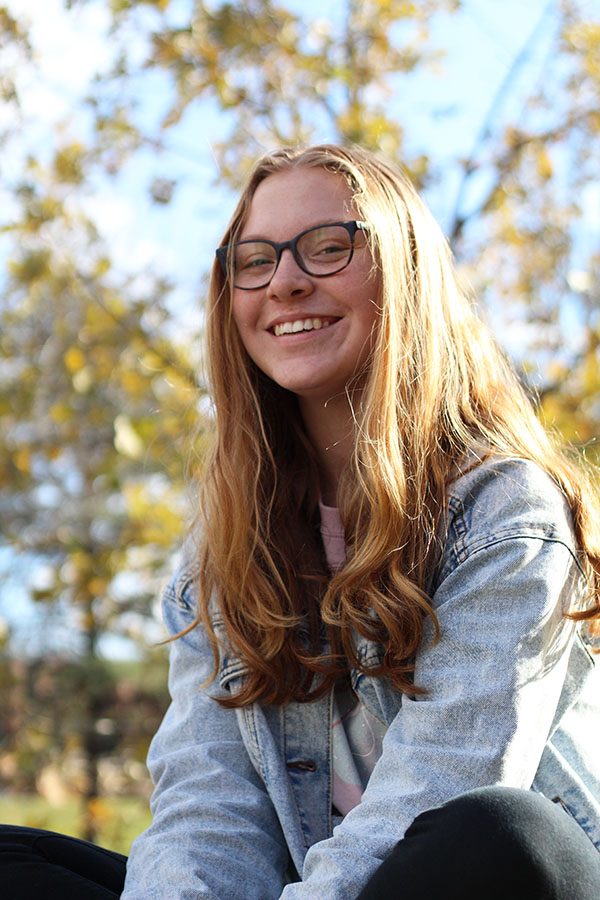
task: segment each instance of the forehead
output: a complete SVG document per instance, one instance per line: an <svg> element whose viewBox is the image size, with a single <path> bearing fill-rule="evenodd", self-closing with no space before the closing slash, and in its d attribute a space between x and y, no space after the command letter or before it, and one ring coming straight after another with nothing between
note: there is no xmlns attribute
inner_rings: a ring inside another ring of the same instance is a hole
<svg viewBox="0 0 600 900"><path fill-rule="evenodd" d="M241 237L262 236L274 239L287 239L306 228L329 221L343 221L357 217L351 190L343 176L321 168L300 167L271 175L259 184L251 202L248 215L241 232Z"/></svg>

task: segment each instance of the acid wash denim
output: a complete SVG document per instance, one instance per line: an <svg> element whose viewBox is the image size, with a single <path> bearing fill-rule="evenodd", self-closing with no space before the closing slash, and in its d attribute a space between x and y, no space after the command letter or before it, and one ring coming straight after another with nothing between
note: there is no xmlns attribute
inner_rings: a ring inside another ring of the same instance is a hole
<svg viewBox="0 0 600 900"><path fill-rule="evenodd" d="M170 688L173 700L150 749L148 764L155 786L152 825L133 843L123 900L353 900L418 814L480 785L505 785L536 790L562 805L600 849L600 672L585 643L585 628L563 617L564 611L585 602L583 580L566 505L551 479L530 462L514 459L486 462L454 481L449 499L447 540L441 561L428 584L442 631L436 644L429 623L416 661L415 682L428 690L416 700L397 693L386 680L352 672L352 684L361 701L388 726L382 753L360 802L343 820L331 819L331 694L313 703L225 710L214 699L237 689L245 671L225 642L222 622L214 621L224 647L218 679L207 689L198 687L211 671L212 657L204 631L199 627L171 644ZM184 566L164 594L164 616L169 633L179 633L195 615L194 568ZM358 637L359 657L368 665L381 660L381 647Z"/></svg>

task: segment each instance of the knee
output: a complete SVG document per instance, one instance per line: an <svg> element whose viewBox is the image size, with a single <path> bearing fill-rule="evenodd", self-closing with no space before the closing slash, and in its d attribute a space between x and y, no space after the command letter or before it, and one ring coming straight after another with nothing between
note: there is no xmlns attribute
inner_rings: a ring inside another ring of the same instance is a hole
<svg viewBox="0 0 600 900"><path fill-rule="evenodd" d="M525 790L502 787L485 787L468 792L448 802L438 809L429 811L438 818L445 833L454 835L461 842L468 840L470 845L482 848L487 845L503 854L507 847L517 853L528 853L530 848L542 843L548 831L560 831L564 823L565 812L537 793Z"/></svg>
<svg viewBox="0 0 600 900"><path fill-rule="evenodd" d="M445 846L447 853L469 867L482 880L496 880L499 886L509 880L512 892L506 886L500 890L499 896L563 896L556 890L566 874L573 869L574 853L585 853L594 849L585 835L563 809L535 792L519 789L490 787L471 791L417 818L411 827L425 827L432 837L435 830L437 846ZM518 885L528 885L527 890L520 894Z"/></svg>
<svg viewBox="0 0 600 900"><path fill-rule="evenodd" d="M552 818L558 810L544 797L532 791L503 787L485 787L470 791L453 799L439 808L447 822L460 821L462 829L479 829L484 825L483 832L498 832L498 837L512 833L516 829L520 831L525 828L528 834L534 833L547 821L548 817Z"/></svg>
<svg viewBox="0 0 600 900"><path fill-rule="evenodd" d="M488 900L532 900L537 897L546 900L597 900L600 882L599 857L595 848L583 832L561 808L534 792L505 788L483 788L462 795L443 805L419 815L373 877L360 896L361 900L398 896L396 885L402 885L402 898L444 897L448 900L462 900L466 897L484 897Z"/></svg>

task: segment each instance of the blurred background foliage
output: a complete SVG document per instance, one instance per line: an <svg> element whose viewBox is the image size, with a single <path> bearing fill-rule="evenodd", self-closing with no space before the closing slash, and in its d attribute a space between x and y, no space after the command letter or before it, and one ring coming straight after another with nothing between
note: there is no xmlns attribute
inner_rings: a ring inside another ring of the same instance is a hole
<svg viewBox="0 0 600 900"><path fill-rule="evenodd" d="M402 92L425 72L444 77L443 54L430 38L438 18L459 15L461 0L342 0L333 19L324 7L317 20L290 3L253 0L242 2L161 0L101 0L109 15L113 66L95 77L85 102L90 125L83 138L62 126L39 152L29 146L15 166L15 144L27 128L20 95L23 71L37 66L25 20L0 3L0 90L5 111L0 121L0 151L14 162L0 171L0 189L7 200L0 222L5 242L5 275L0 281L0 544L22 563L22 579L42 611L34 648L17 646L6 628L0 658L0 813L3 818L61 827L124 850L146 815L134 801L149 791L142 759L165 706L165 651L156 648L152 601L172 562L194 504L188 485L210 435L210 413L200 371L201 313L183 322L172 296L178 285L150 268L123 275L84 200L142 156L155 155L159 169L166 138L184 128L191 110L206 108L223 119L223 137L213 145L221 190L237 188L261 148L326 140L364 144L401 162L421 189L431 192L442 179L437 154L414 150L411 117L402 118ZM549 3L489 104L469 155L449 162L459 172L456 201L447 233L461 268L502 341L518 334L516 361L539 406L541 417L592 462L598 461L600 249L596 240L580 240L586 197L600 195L600 18L594 4L559 0ZM524 90L519 75L549 22L552 36L536 80ZM168 205L181 185L167 167L146 186L154 204ZM143 98L158 73L168 88L159 121L144 114ZM114 662L101 649L106 635L126 637L136 649L130 662ZM52 642L53 611L60 610L71 640ZM69 16L95 0L64 0ZM43 560L43 577L27 581L27 569ZM12 792L22 799L5 812Z"/></svg>

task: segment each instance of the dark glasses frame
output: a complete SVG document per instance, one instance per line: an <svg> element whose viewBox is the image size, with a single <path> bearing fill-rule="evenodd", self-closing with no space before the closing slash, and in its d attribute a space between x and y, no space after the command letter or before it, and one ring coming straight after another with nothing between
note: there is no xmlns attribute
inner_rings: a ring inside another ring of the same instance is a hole
<svg viewBox="0 0 600 900"><path fill-rule="evenodd" d="M288 241L276 242L266 239L246 239L225 245L216 249L216 256L219 262L223 273L226 278L231 274L229 264L230 254L235 251L236 247L245 244L259 243L269 245L275 252L275 264L272 272L268 280L260 284L249 286L238 285L233 282L234 287L243 290L255 290L267 287L276 273L283 251L289 249L301 270L312 277L321 278L336 274L348 266L352 260L355 247L354 241L357 231L366 231L367 223L357 220L350 221L326 222L304 230ZM348 257L339 268L325 273L314 273L309 270L304 263L297 248L298 243L306 234L326 227L344 227L350 236L350 252Z"/></svg>

